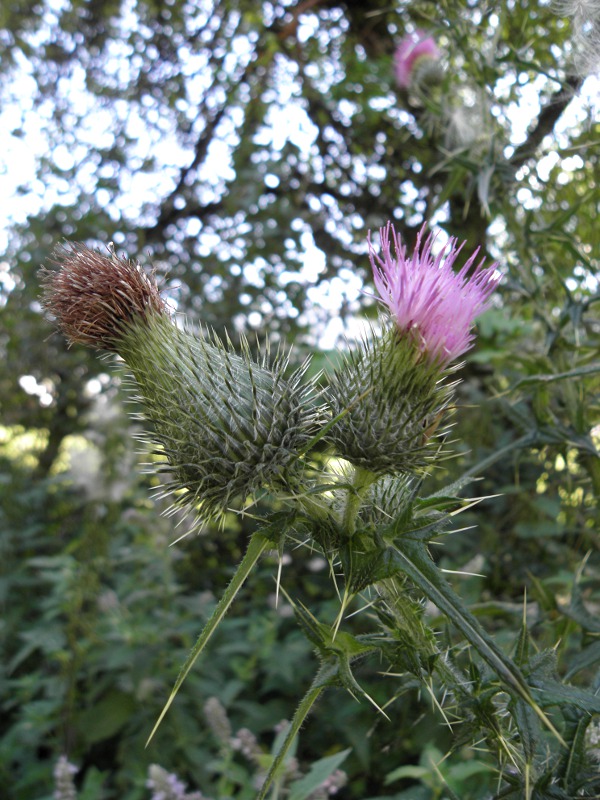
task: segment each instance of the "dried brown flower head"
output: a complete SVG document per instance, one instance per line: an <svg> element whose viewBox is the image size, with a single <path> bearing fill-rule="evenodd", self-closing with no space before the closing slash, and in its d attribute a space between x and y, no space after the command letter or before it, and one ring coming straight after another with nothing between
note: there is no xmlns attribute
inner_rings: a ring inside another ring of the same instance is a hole
<svg viewBox="0 0 600 800"><path fill-rule="evenodd" d="M239 353L216 337L178 327L173 320L154 280L136 262L117 257L111 248L106 256L83 245L67 243L54 250L51 268L42 269L43 307L69 341L118 353L131 372L124 385L141 405L149 429L145 437L154 453L165 460L153 460L153 466L174 476L164 493L175 494L173 508L193 509L197 523L222 518L228 509L265 487L283 488L288 494L304 470L299 454L314 435L320 410L316 404L314 382L304 380L307 363L288 376L288 355L280 350L272 360L267 352L255 359L243 339Z"/></svg>
<svg viewBox="0 0 600 800"><path fill-rule="evenodd" d="M109 246L109 255L104 255L80 243L67 243L55 247L50 262L59 269L44 268L40 271L43 290L41 301L44 310L55 319L57 326L70 343L77 343L112 352L118 351L118 342L130 322L148 319L149 315L156 313L163 315L168 314L167 307L161 297L154 277L146 273L138 263L117 256Z"/></svg>

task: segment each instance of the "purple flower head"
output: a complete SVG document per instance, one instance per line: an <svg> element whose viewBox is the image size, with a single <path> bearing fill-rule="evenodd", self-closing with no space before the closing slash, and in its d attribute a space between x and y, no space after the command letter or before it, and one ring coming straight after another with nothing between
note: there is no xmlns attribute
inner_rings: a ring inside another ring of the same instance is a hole
<svg viewBox="0 0 600 800"><path fill-rule="evenodd" d="M437 61L441 54L433 38L420 29L406 36L400 42L395 53L394 59L396 79L400 87L406 89L410 87L416 64L420 59L427 58Z"/></svg>
<svg viewBox="0 0 600 800"><path fill-rule="evenodd" d="M470 257L459 272L455 272L452 267L465 242L457 246L457 240L451 237L448 247L434 256L432 250L435 238L431 233L422 244L425 225L420 229L412 258L407 258L406 247L401 242L392 224L388 223L380 232L381 242L381 256L375 253L369 234L368 241L375 286L401 331L413 337L430 361L445 366L468 350L472 345L474 338L472 327L475 317L489 307L491 295L500 280L495 263L484 269L484 258L474 267L478 249Z"/></svg>

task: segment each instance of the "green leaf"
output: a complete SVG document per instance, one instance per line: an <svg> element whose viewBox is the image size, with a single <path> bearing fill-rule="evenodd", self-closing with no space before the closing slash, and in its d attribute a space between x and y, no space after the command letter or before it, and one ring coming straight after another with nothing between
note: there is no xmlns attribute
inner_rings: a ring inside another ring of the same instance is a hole
<svg viewBox="0 0 600 800"><path fill-rule="evenodd" d="M368 800L431 800L431 792L428 787L420 786L413 786L397 794L391 795L372 797L365 799Z"/></svg>
<svg viewBox="0 0 600 800"><path fill-rule="evenodd" d="M97 800L106 796L103 789L107 780L107 772L102 772L93 766L86 770L83 787L79 791L77 795L78 800Z"/></svg>
<svg viewBox="0 0 600 800"><path fill-rule="evenodd" d="M570 704L580 709L589 713L600 713L600 696L589 691L561 683L558 681L544 679L536 681L532 687L535 696L539 698L540 703L545 706L554 704L559 705Z"/></svg>
<svg viewBox="0 0 600 800"><path fill-rule="evenodd" d="M423 543L406 538L399 538L396 542L397 561L399 568L409 576L432 602L445 613L452 622L463 634L469 642L500 678L507 688L527 703L560 741L564 744L562 738L551 722L534 700L525 679L515 664L504 654L471 613L467 610L462 601L452 589L439 569L431 559Z"/></svg>
<svg viewBox="0 0 600 800"><path fill-rule="evenodd" d="M540 374L528 376L518 380L511 388L508 392L513 392L526 385L542 383L544 384L553 383L557 381L566 380L574 378L579 378L588 375L594 375L600 372L600 363L594 363L594 364L577 367L576 369L554 374Z"/></svg>
<svg viewBox="0 0 600 800"><path fill-rule="evenodd" d="M385 779L385 786L389 785L394 782L403 778L412 778L420 780L427 777L431 771L430 769L420 765L405 765L394 770L387 775Z"/></svg>
<svg viewBox="0 0 600 800"><path fill-rule="evenodd" d="M95 705L82 712L78 718L78 728L82 739L90 745L103 741L112 737L127 723L136 708L136 702L131 695L118 691L112 691Z"/></svg>
<svg viewBox="0 0 600 800"><path fill-rule="evenodd" d="M576 656L571 660L571 664L565 676L565 679L569 679L578 672L583 669L591 667L600 663L600 640L596 640L586 647Z"/></svg>
<svg viewBox="0 0 600 800"><path fill-rule="evenodd" d="M161 713L148 738L146 745L150 742L172 703L189 672L225 615L259 558L270 543L270 539L258 531L251 539L244 557L225 592L203 630L183 666L167 701Z"/></svg>
<svg viewBox="0 0 600 800"><path fill-rule="evenodd" d="M347 757L351 751L351 747L331 756L323 758L312 764L309 772L302 778L291 785L290 790L289 800L305 800L317 789L322 785L325 781L340 765Z"/></svg>

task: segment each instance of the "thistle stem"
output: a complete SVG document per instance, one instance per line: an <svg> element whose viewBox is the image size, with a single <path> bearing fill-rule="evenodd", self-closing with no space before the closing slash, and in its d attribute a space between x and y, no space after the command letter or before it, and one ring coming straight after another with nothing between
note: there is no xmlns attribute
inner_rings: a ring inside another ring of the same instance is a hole
<svg viewBox="0 0 600 800"><path fill-rule="evenodd" d="M315 681L301 701L295 713L284 741L272 762L264 783L255 800L265 800L268 791L271 787L281 766L301 727L313 706L325 688L325 684L319 686L318 681L321 674L317 674Z"/></svg>
<svg viewBox="0 0 600 800"><path fill-rule="evenodd" d="M348 538L351 538L356 529L356 518L364 497L367 491L377 478L376 474L368 470L359 467L355 467L352 486L348 491L343 517L343 528Z"/></svg>
<svg viewBox="0 0 600 800"><path fill-rule="evenodd" d="M314 496L300 495L297 499L304 512L311 518L315 520L323 521L331 516L331 511L329 505L322 498L318 498Z"/></svg>

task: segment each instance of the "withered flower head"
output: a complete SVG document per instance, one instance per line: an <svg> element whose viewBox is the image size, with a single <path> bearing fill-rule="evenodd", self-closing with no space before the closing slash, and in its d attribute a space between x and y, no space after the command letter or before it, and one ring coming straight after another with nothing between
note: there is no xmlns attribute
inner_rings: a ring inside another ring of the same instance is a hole
<svg viewBox="0 0 600 800"><path fill-rule="evenodd" d="M288 356L282 350L272 359L267 351L254 357L244 339L236 353L230 342L176 325L160 295L155 280L136 263L116 256L111 248L105 256L77 243L57 247L51 260L57 269L42 269L43 306L69 341L117 353L131 372L125 386L142 406L149 430L144 437L161 461L153 460L153 467L170 472L173 478L165 492L175 495L174 508L193 509L198 523L222 517L234 502L242 502L263 488L283 489L287 494L303 472L299 454L314 435L320 412L316 405L314 381L303 380L308 363L288 376Z"/></svg>
<svg viewBox="0 0 600 800"><path fill-rule="evenodd" d="M168 315L167 307L161 297L154 277L147 274L137 262L118 257L110 245L108 256L92 250L82 243L66 243L55 247L50 263L59 269L44 268L40 271L43 290L41 301L44 310L55 319L55 323L71 344L77 343L108 351L118 351L117 343L131 322L146 319L154 313Z"/></svg>

